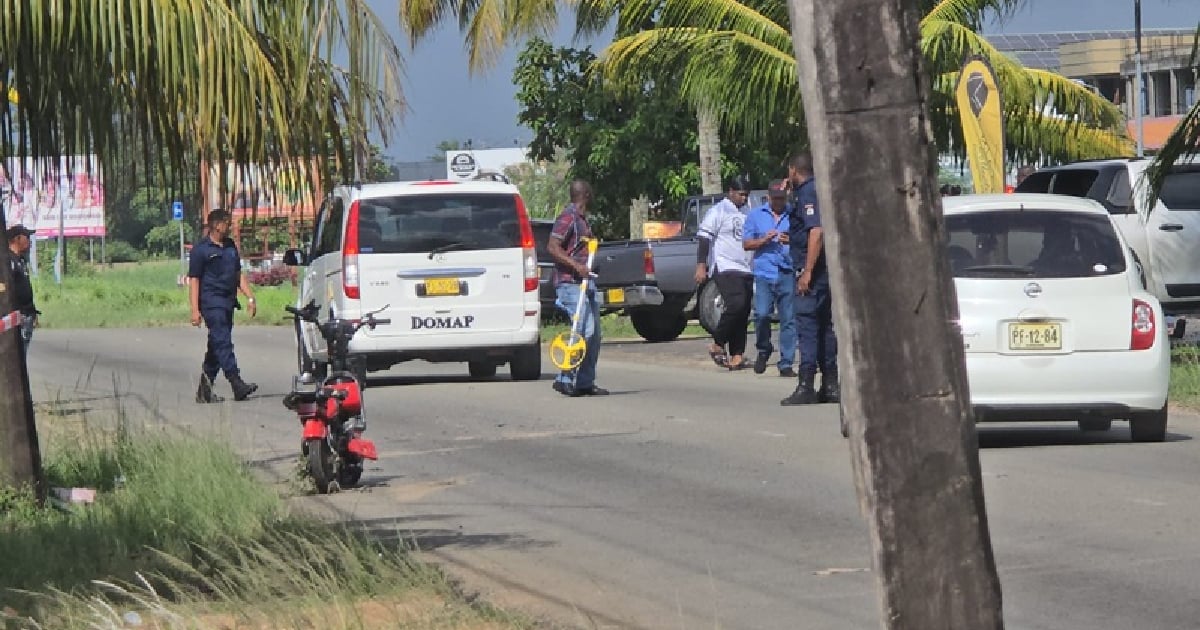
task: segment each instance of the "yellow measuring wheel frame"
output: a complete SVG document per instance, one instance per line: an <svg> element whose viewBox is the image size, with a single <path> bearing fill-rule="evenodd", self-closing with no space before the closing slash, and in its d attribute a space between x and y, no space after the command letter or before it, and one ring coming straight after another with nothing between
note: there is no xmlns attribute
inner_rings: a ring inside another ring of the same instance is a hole
<svg viewBox="0 0 1200 630"><path fill-rule="evenodd" d="M560 333L549 343L549 353L551 362L561 370L566 371L574 370L582 363L587 351L586 340L581 331L584 305L591 280L591 271L599 241L593 238L584 238L588 252L587 263L588 275L582 279L579 295L572 318L572 325L570 331ZM598 321L593 325L599 325Z"/></svg>

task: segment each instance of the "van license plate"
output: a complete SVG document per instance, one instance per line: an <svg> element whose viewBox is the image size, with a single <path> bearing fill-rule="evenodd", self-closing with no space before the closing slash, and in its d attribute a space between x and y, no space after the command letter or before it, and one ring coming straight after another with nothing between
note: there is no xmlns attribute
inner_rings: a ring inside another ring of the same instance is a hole
<svg viewBox="0 0 1200 630"><path fill-rule="evenodd" d="M1062 348L1061 323L1010 323L1008 326L1009 348L1013 350L1058 350Z"/></svg>
<svg viewBox="0 0 1200 630"><path fill-rule="evenodd" d="M622 304L625 300L625 293L623 289L616 288L618 289L607 289L605 297L605 304Z"/></svg>
<svg viewBox="0 0 1200 630"><path fill-rule="evenodd" d="M434 278L425 280L425 296L451 296L460 294L460 282L458 278Z"/></svg>

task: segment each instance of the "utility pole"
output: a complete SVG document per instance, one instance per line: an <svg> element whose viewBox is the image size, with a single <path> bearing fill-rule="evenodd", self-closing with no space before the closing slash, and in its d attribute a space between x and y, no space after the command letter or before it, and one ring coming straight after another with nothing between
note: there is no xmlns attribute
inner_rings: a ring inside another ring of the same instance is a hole
<svg viewBox="0 0 1200 630"><path fill-rule="evenodd" d="M1142 52L1141 5L1141 0L1134 0L1135 50L1136 97L1137 157L1144 157L1144 118L1143 111L1145 99L1143 79Z"/></svg>
<svg viewBox="0 0 1200 630"><path fill-rule="evenodd" d="M891 630L1002 630L1001 590L991 546L961 337L955 329L957 302L943 242L945 234L937 188L936 146L929 120L931 84L919 46L921 0L789 0L791 26L820 199L840 354L843 411L850 427L850 446L860 507L868 523L884 628Z"/></svg>

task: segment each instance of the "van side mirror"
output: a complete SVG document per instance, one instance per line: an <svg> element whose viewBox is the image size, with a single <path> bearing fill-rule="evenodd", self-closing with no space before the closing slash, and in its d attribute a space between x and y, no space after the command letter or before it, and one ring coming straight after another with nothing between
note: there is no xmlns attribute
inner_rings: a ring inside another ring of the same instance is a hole
<svg viewBox="0 0 1200 630"><path fill-rule="evenodd" d="M302 250L298 249L287 249L284 254L283 259L283 263L287 266L306 266L307 264L306 256Z"/></svg>

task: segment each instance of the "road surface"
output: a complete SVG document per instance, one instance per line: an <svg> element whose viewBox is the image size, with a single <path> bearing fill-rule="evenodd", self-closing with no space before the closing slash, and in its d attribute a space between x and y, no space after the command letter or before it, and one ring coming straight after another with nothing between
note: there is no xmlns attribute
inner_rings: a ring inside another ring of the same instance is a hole
<svg viewBox="0 0 1200 630"><path fill-rule="evenodd" d="M338 495L300 499L306 506L412 542L490 600L586 628L843 630L881 627L866 530L858 511L846 443L838 433L835 407L780 408L778 402L795 383L773 375L720 372L707 360L702 339L668 344L610 344L601 356L599 383L614 392L607 398L566 399L551 391L550 382L510 383L504 370L490 382L471 382L463 365L408 364L373 378L365 400L381 458L364 476L365 487ZM1175 414L1165 444L1131 444L1123 422L1107 433L1083 435L1072 426L996 425L981 428L982 466L994 548L1001 572L1007 627L1034 630L1178 629L1200 627L1200 483L1200 416ZM191 328L37 332L30 359L36 400L100 417L119 402L132 422L183 424L226 432L262 470L283 482L294 471L300 427L281 403L295 363L290 329L241 327L234 334L244 374L262 386L252 401L201 407L192 402L205 333Z"/></svg>

